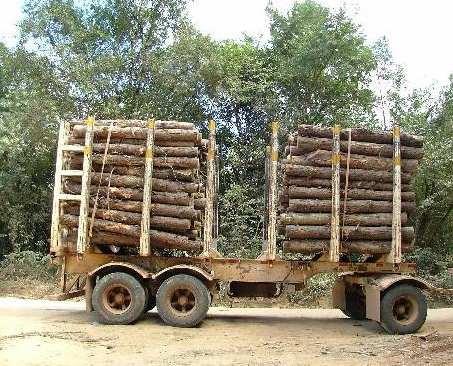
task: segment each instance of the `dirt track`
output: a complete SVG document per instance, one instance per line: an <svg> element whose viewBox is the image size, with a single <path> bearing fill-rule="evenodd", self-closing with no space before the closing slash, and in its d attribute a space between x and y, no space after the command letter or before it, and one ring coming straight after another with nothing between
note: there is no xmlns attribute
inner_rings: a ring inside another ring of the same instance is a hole
<svg viewBox="0 0 453 366"><path fill-rule="evenodd" d="M214 308L210 311L208 318L198 329L181 329L164 326L155 312L151 312L133 326L106 326L98 324L93 316L85 313L81 302L61 302L0 298L0 365L115 365L314 365L337 364L346 365L441 364L448 365L453 363L453 309L440 309L430 310L426 324L417 336L388 336L373 321L358 322L347 319L337 310L300 309Z"/></svg>

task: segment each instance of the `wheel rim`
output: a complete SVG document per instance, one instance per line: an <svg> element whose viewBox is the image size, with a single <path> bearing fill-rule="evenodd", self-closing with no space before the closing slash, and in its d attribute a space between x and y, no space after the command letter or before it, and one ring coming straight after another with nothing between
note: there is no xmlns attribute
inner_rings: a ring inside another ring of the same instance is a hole
<svg viewBox="0 0 453 366"><path fill-rule="evenodd" d="M182 315L186 315L193 311L195 307L196 303L196 299L194 294L191 289L187 288L177 288L171 293L169 297L170 303L171 308L174 313L180 316Z"/></svg>
<svg viewBox="0 0 453 366"><path fill-rule="evenodd" d="M105 289L102 299L104 307L110 312L116 314L121 314L126 312L130 307L132 302L132 298L131 293L127 287L121 284L113 284Z"/></svg>
<svg viewBox="0 0 453 366"><path fill-rule="evenodd" d="M395 299L392 310L394 319L399 323L403 325L406 325L411 323L417 318L419 310L417 301L412 296L406 295L405 296L401 296Z"/></svg>

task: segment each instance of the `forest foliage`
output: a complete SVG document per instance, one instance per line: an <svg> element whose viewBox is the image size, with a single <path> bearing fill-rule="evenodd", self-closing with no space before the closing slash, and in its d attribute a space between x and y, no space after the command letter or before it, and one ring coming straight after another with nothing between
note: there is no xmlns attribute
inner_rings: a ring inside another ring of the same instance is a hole
<svg viewBox="0 0 453 366"><path fill-rule="evenodd" d="M282 125L281 141L299 122L324 125L363 126L378 129L384 128L381 116L384 101L392 119L399 122L404 130L425 136L425 157L414 183L418 208L416 217L417 245L445 254L453 250L453 79L436 94L430 89L407 92L404 88L404 71L393 61L385 38L372 45L363 35L360 27L341 10L330 10L313 1L297 2L285 15L268 6L269 36L264 41L247 36L240 40L218 41L196 30L187 15L188 1L172 0L107 0L103 1L47 0L27 0L24 4L18 45L10 48L0 45L0 255L27 250L47 252L48 244L57 127L60 120L94 115L98 118L146 118L171 119L195 122L204 132L209 118L217 120L220 157L220 250L229 256L253 256L259 252L262 238L265 146L268 139L268 122L275 119Z"/></svg>

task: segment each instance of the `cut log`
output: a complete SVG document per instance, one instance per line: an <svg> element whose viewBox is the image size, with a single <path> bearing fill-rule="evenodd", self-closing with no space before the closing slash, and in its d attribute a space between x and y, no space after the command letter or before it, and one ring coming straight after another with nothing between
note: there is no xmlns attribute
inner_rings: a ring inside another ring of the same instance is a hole
<svg viewBox="0 0 453 366"><path fill-rule="evenodd" d="M93 154L92 159L94 164L102 165L104 161L106 165L133 166L144 166L145 162L145 159L140 157L125 155L114 155L108 154L104 156L103 154ZM197 158L179 157L153 157L153 164L157 167L166 168L199 169L199 161ZM71 157L71 162L79 166L83 161L83 156L79 155Z"/></svg>
<svg viewBox="0 0 453 366"><path fill-rule="evenodd" d="M392 240L392 230L388 227L374 227L352 226L344 226L342 229L342 238L344 241L361 239L368 240ZM287 225L285 229L286 237L290 239L329 239L331 234L329 226L313 226L291 225ZM405 242L411 242L414 238L414 231L413 227L402 227L401 230L402 240Z"/></svg>
<svg viewBox="0 0 453 366"><path fill-rule="evenodd" d="M122 239L125 237L135 238L138 246L138 239L140 236L140 226L136 225L129 225L98 219L94 219L94 233L91 242L95 244L101 244L122 245ZM186 236L170 233L154 230L150 230L150 238L152 247L186 250L196 250L200 248L201 243L189 240ZM78 223L78 216L66 214L61 217L63 224L69 227L77 227ZM103 236L102 232L116 233L116 235ZM130 245L132 239L128 239L126 245Z"/></svg>
<svg viewBox="0 0 453 366"><path fill-rule="evenodd" d="M317 150L331 150L332 144L332 138L317 138L303 137L299 136L297 139L297 146L287 146L286 154L289 154L295 156L299 156ZM393 146L386 144L378 144L354 141L351 141L351 153L372 156L393 158ZM423 156L423 149L421 148L402 146L401 149L401 155L403 159L421 159ZM348 151L348 141L342 140L340 143L340 149L343 153Z"/></svg>
<svg viewBox="0 0 453 366"><path fill-rule="evenodd" d="M341 252L348 253L375 254L386 254L391 252L391 241L363 241L357 241L341 242L340 246L341 248ZM328 252L329 250L330 242L326 240L289 240L283 242L283 248L284 252L295 253L303 253L307 254L321 252ZM402 251L407 252L413 249L413 243L402 243Z"/></svg>
<svg viewBox="0 0 453 366"><path fill-rule="evenodd" d="M95 213L95 217L100 219L122 223L132 225L141 225L141 214L132 212L109 209L104 209L98 208ZM185 219L152 215L150 218L150 227L156 228L180 230L183 231L191 228L191 220ZM72 206L67 206L66 212L73 215L78 215L79 211L78 207ZM92 214L93 211L90 207L89 213Z"/></svg>
<svg viewBox="0 0 453 366"><path fill-rule="evenodd" d="M119 138L140 139L145 140L147 137L147 128L137 127L115 127L111 128L108 126L94 126L94 136L98 138L107 138L110 128L111 138ZM155 129L155 141L188 141L196 143L201 143L201 135L195 130L173 129ZM74 125L72 132L72 136L78 138L85 137L86 125Z"/></svg>
<svg viewBox="0 0 453 366"><path fill-rule="evenodd" d="M284 183L288 186L311 187L331 187L331 180L327 179L318 178L302 177L284 177ZM384 183L372 181L349 181L349 188L368 189L379 191L390 191L394 188L392 183ZM410 191L410 185L404 183L401 187L403 192ZM344 188L344 182L342 182L341 187Z"/></svg>
<svg viewBox="0 0 453 366"><path fill-rule="evenodd" d="M101 173L91 173L91 180L92 184L101 184L101 186L119 187L136 188L142 190L143 188L143 178L132 176L130 176L103 174L101 179ZM160 192L181 192L194 193L202 190L202 186L197 183L181 182L159 179L152 179L152 185L153 191ZM79 183L81 179L78 177L72 177L67 180Z"/></svg>
<svg viewBox="0 0 453 366"><path fill-rule="evenodd" d="M356 128L351 129L351 138L353 141L368 142L384 144L393 144L393 136L391 132L375 132L364 129ZM300 125L298 128L298 134L301 136L311 137L332 138L332 128L309 125ZM421 136L417 136L404 133L401 133L401 144L406 146L417 147L423 147L423 139ZM341 140L348 140L348 132L342 129L340 136Z"/></svg>
<svg viewBox="0 0 453 366"><path fill-rule="evenodd" d="M98 126L109 126L112 124L116 127L136 127L147 128L148 124L148 121L142 120L124 120L118 119L116 120L96 120L95 123ZM167 121L155 120L155 129L185 129L190 130L194 129L194 123L175 121ZM85 121L81 120L73 120L69 122L72 125L85 125Z"/></svg>
<svg viewBox="0 0 453 366"><path fill-rule="evenodd" d="M155 147L193 147L197 144L191 141L156 141ZM111 138L110 141L111 144L122 144L142 146L146 146L146 140L141 139L127 138ZM80 145L84 145L84 139L70 136L68 139L68 144ZM105 144L105 138L97 136L94 137L94 142L102 144Z"/></svg>
<svg viewBox="0 0 453 366"><path fill-rule="evenodd" d="M285 213L280 216L280 225L330 225L331 219L330 213ZM341 218L340 222L346 225L373 226L392 226L392 213L372 213L370 214L346 214L343 222L343 215ZM401 215L401 222L403 226L407 223L407 215L404 211Z"/></svg>
<svg viewBox="0 0 453 366"><path fill-rule="evenodd" d="M170 147L154 146L153 152L155 157L198 157L198 148L194 147ZM110 143L108 147L108 153L114 155L122 155L137 156L144 157L146 150L146 145L139 145L120 143ZM97 153L105 153L106 144L104 143L93 143L93 151Z"/></svg>
<svg viewBox="0 0 453 366"><path fill-rule="evenodd" d="M381 171L393 171L393 159L387 158L354 154L350 154L349 165L350 169L359 169ZM302 156L292 156L284 162L284 163L317 166L324 166L328 167L332 165L332 152L325 150L318 150ZM414 159L403 159L401 163L402 171L410 173L415 171L418 166L418 161ZM347 167L347 156L343 152L340 156L340 163L342 167Z"/></svg>
<svg viewBox="0 0 453 366"><path fill-rule="evenodd" d="M306 166L291 164L284 164L283 166L286 174L290 176L301 177L307 177L322 178L326 179L331 178L332 173L331 168ZM393 183L393 173L391 172L366 170L360 169L350 169L349 174L349 181L368 181L389 183ZM409 183L411 179L410 175L406 173L401 173L401 181L404 183ZM345 169L341 169L340 172L341 178L345 180Z"/></svg>
<svg viewBox="0 0 453 366"><path fill-rule="evenodd" d="M142 201L143 197L143 192L136 189L121 187L111 187L99 186L99 195L103 197L108 197L129 200ZM152 202L157 203L173 204L176 205L187 206L191 203L191 199L187 193L183 192L152 192ZM80 194L81 188L80 184L73 183L66 181L64 184L64 189L65 193ZM90 186L90 194L95 195L98 190L98 186Z"/></svg>
<svg viewBox="0 0 453 366"><path fill-rule="evenodd" d="M331 199L331 189L327 188L300 187L294 186L290 186L288 189L288 198L308 198ZM393 197L393 191L378 191L362 189L352 188L348 190L347 195L348 199L368 200L377 200L392 201ZM415 202L415 192L401 192L401 199L404 201ZM344 197L344 190L341 190L341 196Z"/></svg>
<svg viewBox="0 0 453 366"><path fill-rule="evenodd" d="M206 204L206 199L204 198L195 198L193 202L194 206L195 209L202 210L205 208Z"/></svg>
<svg viewBox="0 0 453 366"><path fill-rule="evenodd" d="M393 203L385 201L361 200L347 200L347 213L388 213L393 212ZM288 211L292 212L313 213L331 213L331 200L307 199L290 199L289 202ZM416 207L415 203L409 202L402 202L401 207L402 212L411 213L415 211ZM341 201L341 206L343 205L343 201Z"/></svg>

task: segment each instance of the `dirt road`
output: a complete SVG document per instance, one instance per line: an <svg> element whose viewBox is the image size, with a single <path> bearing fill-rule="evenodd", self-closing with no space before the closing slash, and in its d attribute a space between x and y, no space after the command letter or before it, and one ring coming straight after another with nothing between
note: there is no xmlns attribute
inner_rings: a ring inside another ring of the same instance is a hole
<svg viewBox="0 0 453 366"><path fill-rule="evenodd" d="M448 365L453 363L453 309L437 309L429 311L427 323L417 336L391 336L386 334L375 324L369 321L359 322L346 319L340 311L328 309L212 308L207 319L200 327L192 329L181 329L164 326L155 312L151 312L133 326L106 326L99 324L93 316L84 312L84 302L62 302L0 298L0 365L97 365L267 365L368 365L419 364Z"/></svg>

